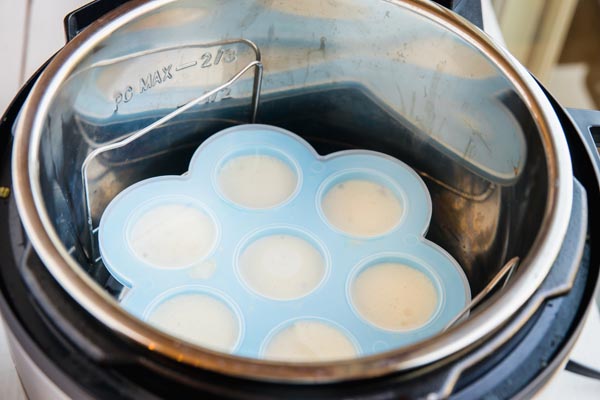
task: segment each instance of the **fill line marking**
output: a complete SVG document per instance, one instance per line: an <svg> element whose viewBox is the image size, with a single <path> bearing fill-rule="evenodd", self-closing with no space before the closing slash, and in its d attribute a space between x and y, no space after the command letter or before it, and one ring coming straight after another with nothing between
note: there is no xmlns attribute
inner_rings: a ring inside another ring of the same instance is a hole
<svg viewBox="0 0 600 400"><path fill-rule="evenodd" d="M179 71L187 68L192 67L197 65L197 61L190 61L192 62L185 63L180 65L176 67L176 71Z"/></svg>

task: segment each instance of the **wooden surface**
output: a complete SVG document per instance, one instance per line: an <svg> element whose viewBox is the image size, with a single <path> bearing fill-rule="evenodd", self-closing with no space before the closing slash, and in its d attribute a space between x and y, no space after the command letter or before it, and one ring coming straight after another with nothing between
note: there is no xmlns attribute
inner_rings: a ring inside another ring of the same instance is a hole
<svg viewBox="0 0 600 400"><path fill-rule="evenodd" d="M493 0L502 32L506 41L507 47L541 82L546 83L550 77L552 69L558 60L577 4L577 0Z"/></svg>

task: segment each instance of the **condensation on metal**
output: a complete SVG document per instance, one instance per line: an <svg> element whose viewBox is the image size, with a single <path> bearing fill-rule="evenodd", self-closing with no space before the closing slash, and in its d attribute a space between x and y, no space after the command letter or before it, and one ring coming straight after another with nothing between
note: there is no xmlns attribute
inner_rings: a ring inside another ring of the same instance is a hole
<svg viewBox="0 0 600 400"><path fill-rule="evenodd" d="M100 155L107 152L124 147L139 139L183 113L195 106L212 97L235 84L246 72L254 68L255 74L251 107L251 122L255 122L258 111L260 99L260 91L262 82L263 66L261 59L259 48L252 42L246 39L240 39L236 40L231 40L215 42L203 45L201 47L210 47L235 43L241 43L249 45L253 50L257 59L249 63L227 81L221 85L188 102L149 125L142 129L118 141L110 143L95 149L87 155L82 164L81 171L85 205L84 210L86 214L86 220L88 227L91 248L90 255L92 260L99 260L99 254L95 237L97 231L92 218L91 202L88 175L88 168L91 162ZM111 60L112 63L123 61L131 56ZM157 51L143 53L144 55L157 52ZM159 51L165 51L164 48Z"/></svg>

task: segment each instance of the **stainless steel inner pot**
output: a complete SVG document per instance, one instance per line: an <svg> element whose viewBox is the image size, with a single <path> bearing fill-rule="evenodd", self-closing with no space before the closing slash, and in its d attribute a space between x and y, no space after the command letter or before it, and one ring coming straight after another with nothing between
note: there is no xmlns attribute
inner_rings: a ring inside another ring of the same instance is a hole
<svg viewBox="0 0 600 400"><path fill-rule="evenodd" d="M546 97L526 70L476 28L449 11L423 0L370 0L330 1L139 0L130 2L90 26L56 55L33 88L17 124L13 154L13 183L20 216L36 251L58 282L99 321L151 350L187 363L226 374L277 381L322 382L375 376L417 367L448 358L486 338L527 301L548 273L564 238L571 208L572 176L569 155L561 127ZM223 128L253 121L255 112L257 122L281 126L302 135L322 154L349 148L363 148L384 152L405 161L423 176L433 199L433 219L427 236L450 252L463 267L475 296L511 256L523 260L507 286L471 313L469 318L441 335L405 348L347 361L312 364L294 364L241 358L194 346L168 336L123 311L116 300L124 290L104 269L95 248L95 228L107 203L127 186L151 176L183 173L194 150L206 137ZM183 112L125 146L89 157L95 150L123 140L182 107ZM246 67L247 71L231 84L198 103L188 103L232 78Z"/></svg>

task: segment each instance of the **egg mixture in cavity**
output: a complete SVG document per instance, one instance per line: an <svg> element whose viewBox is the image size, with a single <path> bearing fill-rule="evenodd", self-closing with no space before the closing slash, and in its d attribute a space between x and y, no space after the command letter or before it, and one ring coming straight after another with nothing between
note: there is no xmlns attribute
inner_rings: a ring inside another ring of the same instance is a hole
<svg viewBox="0 0 600 400"><path fill-rule="evenodd" d="M384 185L367 180L354 179L338 183L329 189L322 201L322 209L325 217L334 227L350 235L365 237L370 237L385 234L394 228L402 218L403 208L401 202L394 192Z"/></svg>
<svg viewBox="0 0 600 400"><path fill-rule="evenodd" d="M276 157L267 155L245 155L233 158L224 164L218 175L218 184L223 194L231 201L241 206L254 209L270 208L285 202L295 191L298 181L298 177L291 167L285 162Z"/></svg>
<svg viewBox="0 0 600 400"><path fill-rule="evenodd" d="M343 331L330 324L314 320L301 320L295 322L290 326L282 330L274 335L267 344L264 353L264 358L273 360L299 362L311 362L328 361L352 358L357 356L357 351L352 342Z"/></svg>
<svg viewBox="0 0 600 400"><path fill-rule="evenodd" d="M239 322L231 308L221 301L207 294L182 294L171 298L158 305L148 316L148 322L158 328L172 335L194 344L225 352L230 352L235 348L240 330Z"/></svg>
<svg viewBox="0 0 600 400"><path fill-rule="evenodd" d="M431 279L424 273L412 267L399 263L382 263L368 267L356 276L351 288L351 300L357 312L367 321L380 328L395 331L404 331L418 328L426 324L436 311L439 302L437 291Z"/></svg>
<svg viewBox="0 0 600 400"><path fill-rule="evenodd" d="M324 277L326 270L325 261L320 251L307 241L297 236L285 234L276 234L259 238L245 248L240 257L239 264L239 271L243 280L251 289L259 294L272 299L285 300L297 298L306 295L317 287Z"/></svg>
<svg viewBox="0 0 600 400"><path fill-rule="evenodd" d="M163 268L188 266L203 259L211 250L216 239L217 230L213 221L210 216L192 205L180 204L166 204L154 207L144 213L134 221L128 236L129 246L137 257L154 266Z"/></svg>

